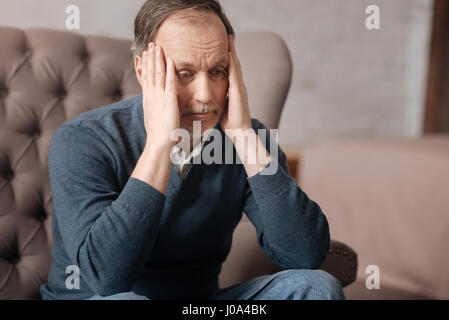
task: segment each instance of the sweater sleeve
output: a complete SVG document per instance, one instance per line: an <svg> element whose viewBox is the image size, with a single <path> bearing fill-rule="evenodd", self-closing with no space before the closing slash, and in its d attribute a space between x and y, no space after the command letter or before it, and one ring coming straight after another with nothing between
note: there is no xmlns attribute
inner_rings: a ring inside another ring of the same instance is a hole
<svg viewBox="0 0 449 320"><path fill-rule="evenodd" d="M134 178L129 178L123 189L119 190L116 180L116 165L111 151L90 129L81 125L64 124L54 133L49 150L49 170L53 201L53 218L59 231L66 252L73 264L78 266L82 277L94 293L103 296L125 291L130 291L145 263L155 242L165 201L164 195L146 183Z"/></svg>
<svg viewBox="0 0 449 320"><path fill-rule="evenodd" d="M270 135L266 133L266 147L273 159L261 172L247 179L248 184L243 209L256 229L258 242L261 247L274 262L285 269L316 269L320 267L328 252L330 239L328 222L319 205L310 199L306 194L297 184L295 179L289 175L286 156L274 139L270 142ZM253 127L262 139L258 129L266 129L264 125L253 119ZM278 152L270 152L276 148Z"/></svg>

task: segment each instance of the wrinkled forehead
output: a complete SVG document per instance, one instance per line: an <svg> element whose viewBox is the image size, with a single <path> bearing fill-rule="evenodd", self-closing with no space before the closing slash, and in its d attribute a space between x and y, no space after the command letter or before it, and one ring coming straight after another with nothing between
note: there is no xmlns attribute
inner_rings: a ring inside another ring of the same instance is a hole
<svg viewBox="0 0 449 320"><path fill-rule="evenodd" d="M194 64L198 64L205 61L209 64L224 60L228 60L227 56L228 46L228 39L225 27L218 16L212 13L206 12L200 12L196 10L182 10L166 19L160 27L155 39L155 42L163 47L165 54L173 59L177 65L183 62Z"/></svg>

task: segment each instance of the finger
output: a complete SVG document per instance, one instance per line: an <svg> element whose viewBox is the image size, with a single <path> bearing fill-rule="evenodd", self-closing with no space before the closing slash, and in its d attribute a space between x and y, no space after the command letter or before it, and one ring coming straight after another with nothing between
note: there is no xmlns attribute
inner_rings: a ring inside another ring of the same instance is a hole
<svg viewBox="0 0 449 320"><path fill-rule="evenodd" d="M141 77L141 85L142 85L145 90L146 88L147 68L146 66L147 62L147 51L144 51L140 59ZM145 83L145 87L144 85Z"/></svg>
<svg viewBox="0 0 449 320"><path fill-rule="evenodd" d="M231 52L233 53L236 64L239 69L241 67L236 50L234 39L231 39L230 44L231 42Z"/></svg>
<svg viewBox="0 0 449 320"><path fill-rule="evenodd" d="M162 49L158 44L156 47L155 68L155 88L161 90L165 90L166 71L166 67Z"/></svg>
<svg viewBox="0 0 449 320"><path fill-rule="evenodd" d="M146 65L145 67L146 71L146 75L147 81L146 79L147 88L148 92L152 92L154 88L154 44L151 42L148 47L148 50L146 54Z"/></svg>
<svg viewBox="0 0 449 320"><path fill-rule="evenodd" d="M233 86L238 86L238 80L239 74L238 76L237 68L234 56L232 52L229 52L229 70L228 68L229 76L229 83L230 87Z"/></svg>
<svg viewBox="0 0 449 320"><path fill-rule="evenodd" d="M234 40L233 39L230 41L231 45L231 50L232 58L233 58L236 71L235 71L239 77L239 78L243 80L243 76L240 62L237 55L235 47Z"/></svg>
<svg viewBox="0 0 449 320"><path fill-rule="evenodd" d="M165 89L166 93L170 92L174 92L175 88L175 82L174 84L175 76L175 72L174 63L172 59L171 58L167 58L167 67L166 78Z"/></svg>

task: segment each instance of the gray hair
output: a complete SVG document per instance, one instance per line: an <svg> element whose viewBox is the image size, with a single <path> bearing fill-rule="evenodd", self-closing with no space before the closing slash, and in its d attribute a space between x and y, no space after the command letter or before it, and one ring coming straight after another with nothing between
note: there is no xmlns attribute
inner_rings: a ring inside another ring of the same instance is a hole
<svg viewBox="0 0 449 320"><path fill-rule="evenodd" d="M131 48L134 56L141 55L149 43L153 41L162 23L172 14L176 11L187 9L193 9L203 11L208 11L217 14L223 23L226 29L227 35L235 35L234 30L230 22L226 16L218 0L147 0L140 9L134 21L134 41Z"/></svg>

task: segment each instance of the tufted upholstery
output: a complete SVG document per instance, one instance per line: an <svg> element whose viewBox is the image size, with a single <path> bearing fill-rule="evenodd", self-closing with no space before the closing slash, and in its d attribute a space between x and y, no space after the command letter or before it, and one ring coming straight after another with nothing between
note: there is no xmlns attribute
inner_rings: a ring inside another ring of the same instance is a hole
<svg viewBox="0 0 449 320"><path fill-rule="evenodd" d="M131 66L131 60L129 51L130 41L89 36L85 37L75 34L56 31L33 29L25 31L3 27L0 30L0 40L2 44L0 48L0 298L39 298L39 287L46 279L51 262L50 251L52 244L51 223L52 201L48 175L47 154L51 138L55 130L65 121L88 110L139 94L139 87Z"/></svg>
<svg viewBox="0 0 449 320"><path fill-rule="evenodd" d="M51 222L52 200L48 174L47 154L52 135L61 124L71 118L89 110L141 94L132 66L131 41L94 36L83 36L73 33L42 29L19 30L14 28L0 27L0 248L0 299L40 298L39 286L46 281L51 262L50 250L52 246ZM236 39L236 46L241 56L252 113L270 128L277 127L291 80L291 62L288 50L280 38L270 32L257 32L239 35ZM275 78L258 76L262 62L266 73L274 74Z"/></svg>

